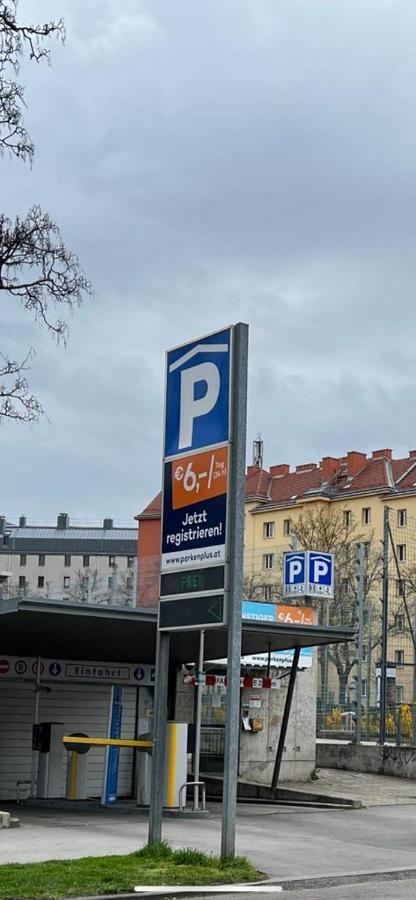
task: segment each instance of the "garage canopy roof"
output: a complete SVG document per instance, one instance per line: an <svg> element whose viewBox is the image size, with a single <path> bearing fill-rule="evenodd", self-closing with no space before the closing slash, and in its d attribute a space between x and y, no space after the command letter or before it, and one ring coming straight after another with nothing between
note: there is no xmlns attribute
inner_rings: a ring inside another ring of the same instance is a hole
<svg viewBox="0 0 416 900"><path fill-rule="evenodd" d="M58 601L22 598L0 601L0 653L12 655L55 657L78 660L86 659L91 660L151 663L155 662L157 623L157 612L152 609L101 606ZM253 655L269 651L288 649L349 641L354 637L354 629L243 621L242 655ZM198 655L198 631L172 632L170 660L176 663L195 661ZM223 659L227 656L227 634L225 629L206 629L205 634L205 658L210 660Z"/></svg>

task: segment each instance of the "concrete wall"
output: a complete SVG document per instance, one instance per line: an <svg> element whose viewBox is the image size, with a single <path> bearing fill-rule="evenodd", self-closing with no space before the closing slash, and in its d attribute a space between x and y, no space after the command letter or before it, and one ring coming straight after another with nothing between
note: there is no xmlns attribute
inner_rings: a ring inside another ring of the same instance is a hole
<svg viewBox="0 0 416 900"><path fill-rule="evenodd" d="M341 769L410 778L416 778L416 747L388 745L383 746L367 744L358 745L350 744L343 744L332 741L330 742L318 742L316 748L316 765L320 767Z"/></svg>
<svg viewBox="0 0 416 900"><path fill-rule="evenodd" d="M262 719L264 730L257 732L245 732L241 727L240 738L240 766L239 773L241 779L270 786L272 777L287 691L288 676L279 681L280 687L271 689L255 688L242 688L242 712L245 717ZM293 699L281 770L280 781L300 781L309 779L315 766L316 711L316 675L317 665L315 652L312 667L298 672ZM183 673L178 673L175 709L175 718L179 721L193 721L194 686L183 684ZM288 675L289 669L272 670L272 677ZM262 676L266 673L262 670L253 674Z"/></svg>
<svg viewBox="0 0 416 900"><path fill-rule="evenodd" d="M288 678L283 678L280 689L267 689L244 688L242 692L242 702L243 714L249 713L250 718L257 717L263 719L263 731L256 733L242 731L240 745L240 778L267 785L271 783L287 691ZM315 719L316 699L316 658L313 666L298 673L296 682L281 768L280 781L300 781L309 779L315 766L315 745L316 723ZM250 701L253 697L255 702L260 698L261 708L250 707ZM286 670L278 670L279 675L284 674Z"/></svg>

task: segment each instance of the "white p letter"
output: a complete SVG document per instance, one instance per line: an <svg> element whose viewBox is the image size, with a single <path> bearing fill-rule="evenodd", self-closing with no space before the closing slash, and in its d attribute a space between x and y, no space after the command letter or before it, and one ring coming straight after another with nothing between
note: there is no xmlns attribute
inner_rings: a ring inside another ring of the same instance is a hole
<svg viewBox="0 0 416 900"><path fill-rule="evenodd" d="M218 399L220 388L220 377L218 367L213 362L206 362L199 365L182 370L181 376L180 428L178 449L183 449L192 445L194 419L207 414L213 409ZM200 398L195 400L195 385L199 382L206 382L206 393Z"/></svg>
<svg viewBox="0 0 416 900"><path fill-rule="evenodd" d="M293 583L296 576L300 574L302 570L302 562L298 559L294 558L294 559L289 560L289 583Z"/></svg>
<svg viewBox="0 0 416 900"><path fill-rule="evenodd" d="M327 575L329 567L326 561L321 559L321 560L317 559L313 561L314 576L313 574L313 581L315 584L319 584L321 578Z"/></svg>

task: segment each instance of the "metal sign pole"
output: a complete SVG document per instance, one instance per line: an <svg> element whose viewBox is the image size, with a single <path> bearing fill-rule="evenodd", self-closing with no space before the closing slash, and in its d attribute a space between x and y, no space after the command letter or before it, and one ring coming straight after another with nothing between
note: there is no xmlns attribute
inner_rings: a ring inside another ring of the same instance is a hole
<svg viewBox="0 0 416 900"><path fill-rule="evenodd" d="M234 327L234 340L232 386L232 404L231 457L229 491L229 528L228 549L229 571L228 612L228 652L223 792L221 850L222 858L235 856L235 838L240 712L240 686L243 581L245 477L247 390L248 330L247 324L240 323Z"/></svg>
<svg viewBox="0 0 416 900"><path fill-rule="evenodd" d="M148 840L149 844L160 842L162 835L163 789L164 756L167 715L167 706L170 634L165 632L159 632L157 640L156 661L156 675L154 709L154 728L153 733L154 743L152 755L151 784L151 792L149 814L149 823Z"/></svg>

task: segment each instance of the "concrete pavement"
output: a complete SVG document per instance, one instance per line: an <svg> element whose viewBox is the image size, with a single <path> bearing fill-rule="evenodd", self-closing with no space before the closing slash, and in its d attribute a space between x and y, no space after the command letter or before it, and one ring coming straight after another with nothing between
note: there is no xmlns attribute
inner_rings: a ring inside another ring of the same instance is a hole
<svg viewBox="0 0 416 900"><path fill-rule="evenodd" d="M416 803L416 779L401 778L392 776L378 775L342 770L322 768L318 770L318 778L312 782L291 784L287 787L294 787L302 793L315 794L323 796L327 795L336 798L360 801L366 806L406 804Z"/></svg>
<svg viewBox="0 0 416 900"><path fill-rule="evenodd" d="M277 880L296 879L402 869L416 869L416 805L382 806L359 810L304 810L241 804L238 808L237 837L237 852L248 856L258 868ZM136 816L102 812L63 812L20 808L21 828L12 831L2 830L0 841L0 863L33 861L94 855L119 854L130 852L147 842L147 819L142 813ZM162 836L176 847L187 846L218 853L220 846L221 812L218 804L209 819L190 820L165 819Z"/></svg>

